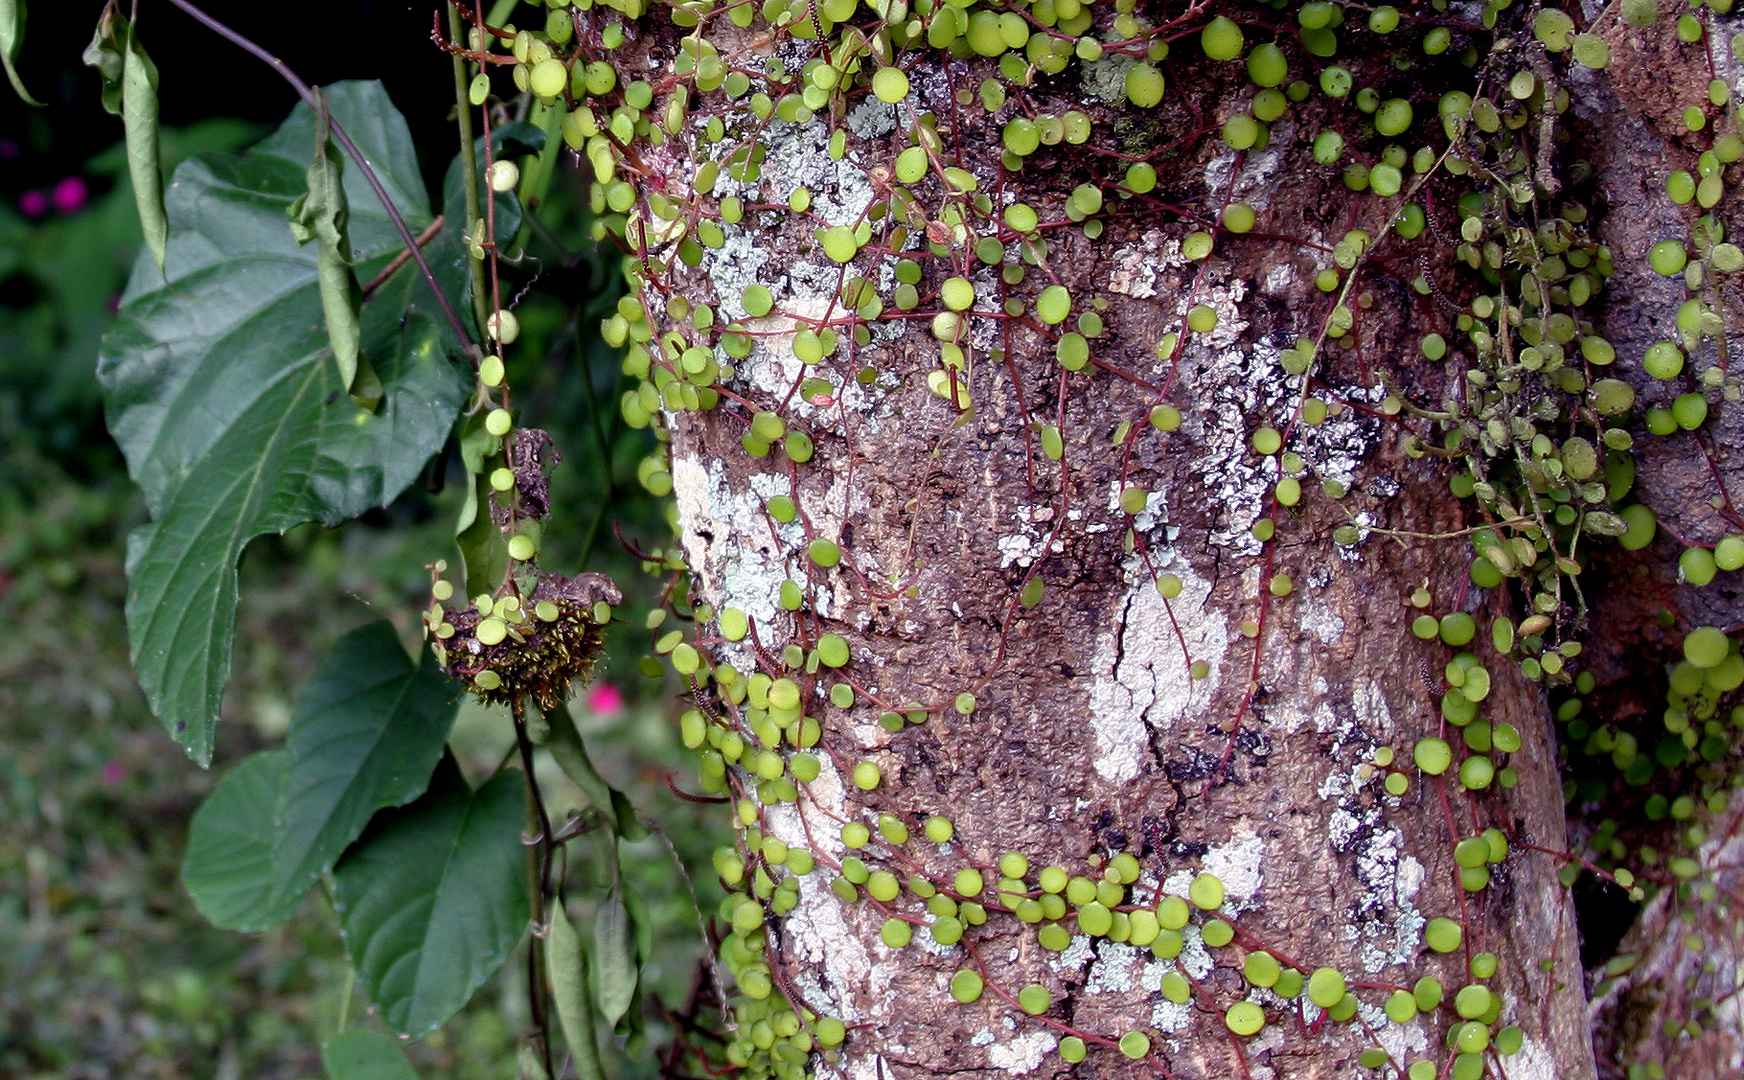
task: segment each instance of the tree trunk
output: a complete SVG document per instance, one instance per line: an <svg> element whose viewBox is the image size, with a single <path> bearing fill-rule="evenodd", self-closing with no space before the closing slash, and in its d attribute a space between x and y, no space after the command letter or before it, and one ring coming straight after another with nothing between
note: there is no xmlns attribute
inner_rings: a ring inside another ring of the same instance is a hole
<svg viewBox="0 0 1744 1080"><path fill-rule="evenodd" d="M1488 526L1541 568L1576 553L1545 529L1550 483L1462 501L1451 493L1438 412L1478 413L1486 387L1526 379L1469 428L1461 453L1503 475L1537 424L1605 446L1587 386L1608 373L1574 356L1557 382L1499 366L1529 346L1505 320L1468 342L1475 298L1531 319L1582 305L1520 281L1546 271L1531 231L1558 214L1584 247L1580 158L1596 140L1599 192L1624 169L1662 168L1673 153L1610 97L1610 75L1574 69L1523 35L1472 69L1453 58L1492 35L1459 23L1450 53L1424 56L1425 21L1383 39L1351 8L1339 41L1355 84L1416 105L1403 145L1430 155L1393 197L1351 190L1343 166L1384 164L1387 140L1350 100L1318 91L1282 108L1258 144L1221 125L1257 106L1248 65L1206 58L1199 11L1156 33L1097 9L1098 44L1027 84L992 58L925 47L931 8L913 8L922 39L892 55L907 82L866 93L880 24L865 11L860 38L804 4L764 6L748 30L713 16L688 52L662 14L613 57L622 77L653 84L652 127L623 150L589 142L604 201L626 192L642 308L616 320L647 383L627 411L658 415L679 517L705 673L704 780L735 798L745 884L762 908L722 950L749 992L729 1060L783 1076L798 1066L755 1034L759 981L848 1033L797 1043L821 1072L859 1078L1019 1074L1341 1077L1378 1065L1385 1075L1595 1076L1573 904L1560 876L1568 841L1548 686L1568 685L1558 645L1588 617L1566 579L1527 572L1488 589L1472 582L1472 530ZM1456 148L1449 176L1436 103L1447 89L1494 98L1504 122ZM1594 626L1646 643L1656 607L1635 592L1613 600L1593 574L1579 578ZM1277 37L1293 79L1318 80L1291 18L1241 11L1249 48ZM1161 103L1140 108L1128 69L1159 39L1172 42ZM1571 115L1503 89L1520 70L1586 95ZM1677 640L1662 634L1637 655L1596 660L1607 682L1631 678ZM817 778L792 784L771 752L797 742L822 760ZM748 95L697 88L714 57L751 76ZM1600 320L1632 370L1645 342L1608 310ZM816 109L768 115L750 94L797 95L810 84ZM1413 759L1422 739L1451 742L1452 768L1422 772ZM1511 246L1486 277L1460 260L1492 237ZM1329 167L1309 151L1321 131L1342 132L1348 147ZM1084 880L1050 911L1048 866ZM1410 239L1389 230L1407 200L1424 209ZM821 35L839 67L864 69L813 79ZM796 682L801 703L784 714L767 680ZM1075 34L1044 32L1038 5L1017 28L1071 46ZM1199 904L1174 939L1168 915L1192 891ZM1490 689L1446 697L1475 665ZM1399 999L1439 979L1422 1015ZM1043 145L1028 151L1012 118L1035 122ZM1108 878L1118 887L1093 902L1077 890ZM925 832L935 814L953 826L947 844ZM1459 730L1468 699L1489 725ZM864 847L843 842L848 822L870 830ZM929 926L971 923L942 945ZM1627 581L1627 554L1600 567Z"/></svg>

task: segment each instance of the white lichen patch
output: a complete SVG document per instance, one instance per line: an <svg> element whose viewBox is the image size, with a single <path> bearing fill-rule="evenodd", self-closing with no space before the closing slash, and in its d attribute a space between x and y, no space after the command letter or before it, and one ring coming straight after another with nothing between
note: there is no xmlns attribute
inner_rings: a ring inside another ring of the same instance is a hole
<svg viewBox="0 0 1744 1080"><path fill-rule="evenodd" d="M1153 1006L1151 1021L1153 1027L1164 1033L1175 1033L1185 1030L1191 1024L1192 1012L1190 1003L1178 1004L1160 997Z"/></svg>
<svg viewBox="0 0 1744 1080"><path fill-rule="evenodd" d="M1147 492L1144 505L1133 515L1132 527L1142 533L1149 533L1159 526L1168 523L1169 513L1165 492L1161 490ZM1124 487L1120 480L1110 482L1106 509L1112 514L1123 514L1121 503Z"/></svg>
<svg viewBox="0 0 1744 1080"><path fill-rule="evenodd" d="M1372 512L1365 510L1354 516L1351 522L1357 529L1357 542L1351 546L1334 545L1341 560L1348 562L1361 562L1362 556L1359 549L1371 535L1371 530L1367 527L1374 524L1376 520Z"/></svg>
<svg viewBox="0 0 1744 1080"><path fill-rule="evenodd" d="M1343 637L1346 624L1344 619L1333 611L1329 604L1310 601L1301 605L1298 611L1298 621L1301 627L1314 635L1322 644L1331 645Z"/></svg>
<svg viewBox="0 0 1744 1080"><path fill-rule="evenodd" d="M1326 736L1327 756L1342 759L1347 748L1355 747L1359 755L1366 758L1377 745L1390 741L1396 727L1391 709L1377 683L1372 680L1361 680L1348 690L1348 700L1333 700L1323 684L1316 689L1317 700L1309 714L1297 713L1279 716L1285 731L1292 733L1311 722L1317 734Z"/></svg>
<svg viewBox="0 0 1744 1080"><path fill-rule="evenodd" d="M1372 742L1376 743L1388 741L1396 729L1391 710L1378 683L1371 680L1365 680L1352 694L1352 704L1356 721L1361 731Z"/></svg>
<svg viewBox="0 0 1744 1080"><path fill-rule="evenodd" d="M771 538L757 499L745 492L735 492L726 483L723 465L717 461L706 462L681 455L672 461L673 488L688 565L695 567L697 593L719 610L736 606L763 627L773 625L782 614L774 602L787 575L783 557L784 545Z"/></svg>
<svg viewBox="0 0 1744 1080"><path fill-rule="evenodd" d="M1100 59L1080 65L1082 87L1084 92L1110 105L1121 106L1127 104L1126 82L1127 72L1138 63L1135 58L1117 53L1107 53Z"/></svg>
<svg viewBox="0 0 1744 1080"><path fill-rule="evenodd" d="M1265 1062L1274 1060L1273 1056L1283 1050L1285 1043L1284 1031L1281 1025L1269 1025L1256 1037L1247 1043L1245 1052L1250 1063L1249 1074L1253 1080L1278 1080L1277 1070Z"/></svg>
<svg viewBox="0 0 1744 1080"><path fill-rule="evenodd" d="M1130 945L1106 942L1102 946L1084 984L1084 993L1123 993L1133 989L1135 973L1141 970L1141 960L1149 953Z"/></svg>
<svg viewBox="0 0 1744 1080"><path fill-rule="evenodd" d="M1298 424L1293 430L1289 448L1301 455L1312 473L1321 480L1338 483L1348 490L1355 482L1355 473L1367 456L1380 444L1382 437L1381 421L1376 417L1353 408L1341 408L1329 412L1325 420L1317 425ZM1373 404L1381 400L1387 394L1382 386L1335 388L1334 393L1340 399Z"/></svg>
<svg viewBox="0 0 1744 1080"><path fill-rule="evenodd" d="M1123 245L1114 252L1112 270L1107 285L1109 291L1139 299L1146 299L1158 295L1157 283L1160 273L1184 266L1189 261L1181 254L1179 237L1165 236L1160 229L1149 229L1143 235L1139 243Z"/></svg>
<svg viewBox="0 0 1744 1080"><path fill-rule="evenodd" d="M1184 720L1194 700L1207 701L1216 688L1217 676L1228 642L1227 629L1209 602L1211 584L1194 573L1184 560L1169 558L1162 567L1182 579L1182 593L1166 602L1136 562L1128 566L1129 589L1118 618L1099 635L1092 669L1094 678L1089 700L1094 748L1093 764L1099 775L1114 785L1134 780L1151 754L1149 729L1167 732ZM1206 680L1193 681L1188 668L1194 659L1207 661L1212 673Z"/></svg>
<svg viewBox="0 0 1744 1080"><path fill-rule="evenodd" d="M1076 934L1072 938L1067 948L1047 960L1048 965L1055 973L1076 971L1080 969L1089 961L1093 954L1093 950L1090 937L1085 934Z"/></svg>
<svg viewBox="0 0 1744 1080"><path fill-rule="evenodd" d="M790 295L780 301L781 311L764 317L745 320L745 326L753 336L752 351L738 365L735 377L736 382L777 400L784 399L804 374L805 364L794 355L794 336L802 327L847 315L833 297L814 295Z"/></svg>
<svg viewBox="0 0 1744 1080"><path fill-rule="evenodd" d="M1285 149L1291 146L1288 130L1274 130L1272 142L1263 150L1239 152L1225 144L1220 144L1220 151L1206 165L1203 176L1208 195L1219 201L1228 196L1234 200L1246 202L1257 210L1263 210L1269 206L1271 196L1285 176ZM1232 178L1238 154L1241 154L1241 173Z"/></svg>
<svg viewBox="0 0 1744 1080"><path fill-rule="evenodd" d="M1027 568L1046 554L1047 535L1044 530L1045 522L1038 520L1035 507L1020 506L1012 513L1018 524L1016 531L998 537L996 543L1001 555L1000 569L1004 569L1014 564Z"/></svg>
<svg viewBox="0 0 1744 1080"><path fill-rule="evenodd" d="M847 127L858 143L884 136L895 130L897 125L897 114L896 107L868 94L858 105L848 112L846 119Z"/></svg>
<svg viewBox="0 0 1744 1080"><path fill-rule="evenodd" d="M1192 924L1183 929L1184 945L1177 960L1194 980L1201 980L1208 976L1214 966L1214 960L1208 947L1203 940L1200 928L1197 924Z"/></svg>
<svg viewBox="0 0 1744 1080"><path fill-rule="evenodd" d="M1543 1042L1529 1035L1524 1037L1518 1053L1507 1058L1508 1077L1512 1080L1555 1080L1559 1075L1554 1054Z"/></svg>
<svg viewBox="0 0 1744 1080"><path fill-rule="evenodd" d="M850 1053L844 1055L842 1061L836 1064L834 1068L849 1080L888 1080L892 1071L882 1055L876 1052L870 1052L859 1055Z"/></svg>
<svg viewBox="0 0 1744 1080"><path fill-rule="evenodd" d="M890 985L897 968L887 963L877 963L858 930L847 923L846 909L825 882L821 873L801 877L798 903L783 922L784 944L806 972L799 981L810 1000L829 1002L828 1013L849 1022L886 1014L890 1005ZM845 849L831 829L813 829L808 836L800 815L832 819L845 814L842 781L828 760L823 761L818 778L808 785L802 803L764 807L765 829L792 847L813 847L823 856L839 860Z"/></svg>
<svg viewBox="0 0 1744 1080"><path fill-rule="evenodd" d="M1371 1021L1370 1026L1379 1046L1389 1054L1394 1061L1407 1062L1427 1053L1430 1048L1429 1039L1422 1019L1414 1019L1403 1025L1394 1023L1385 1016L1384 1010L1377 1010L1381 1018L1377 1021ZM1510 1078L1514 1074L1510 1065Z"/></svg>
<svg viewBox="0 0 1744 1080"><path fill-rule="evenodd" d="M1037 1068L1058 1043L1055 1037L1044 1030L1023 1033L995 1044L988 1054L989 1065L1015 1075L1027 1074Z"/></svg>
<svg viewBox="0 0 1744 1080"><path fill-rule="evenodd" d="M725 238L723 246L708 253L703 268L707 273L717 299L717 315L724 322L742 319L746 314L742 298L745 289L761 280L762 271L773 255L768 248L753 241L752 233L739 225L722 225ZM718 351L717 362L724 363L731 362L723 351Z"/></svg>
<svg viewBox="0 0 1744 1080"><path fill-rule="evenodd" d="M1236 838L1225 844L1212 847L1200 860L1203 871L1215 875L1224 884L1225 906L1231 914L1239 914L1259 891L1263 877L1265 846L1261 838L1250 833Z"/></svg>
<svg viewBox="0 0 1744 1080"><path fill-rule="evenodd" d="M1189 414L1201 451L1192 471L1205 479L1204 500L1223 510L1208 540L1242 555L1259 555L1263 545L1252 534L1252 526L1269 508L1269 492L1278 478L1277 458L1255 456L1249 444L1252 428L1264 424L1283 430L1295 409L1302 377L1287 374L1277 362L1288 335L1272 335L1245 348L1237 346L1209 349L1189 347L1185 352L1183 377L1189 385L1206 388Z"/></svg>
<svg viewBox="0 0 1744 1080"><path fill-rule="evenodd" d="M1413 902L1425 879L1425 869L1413 856L1401 854L1403 838L1396 828L1371 829L1360 834L1348 844L1355 857L1352 871L1362 890L1351 907L1343 936L1357 945L1357 955L1365 971L1373 975L1390 965L1411 963L1417 955L1422 929L1427 920Z"/></svg>
<svg viewBox="0 0 1744 1080"><path fill-rule="evenodd" d="M765 201L785 204L796 190L803 188L812 194L811 215L828 226L853 225L861 220L874 197L864 164L853 151L839 161L829 157L830 126L821 119L814 118L800 125L773 120L757 138L766 152L759 182Z"/></svg>

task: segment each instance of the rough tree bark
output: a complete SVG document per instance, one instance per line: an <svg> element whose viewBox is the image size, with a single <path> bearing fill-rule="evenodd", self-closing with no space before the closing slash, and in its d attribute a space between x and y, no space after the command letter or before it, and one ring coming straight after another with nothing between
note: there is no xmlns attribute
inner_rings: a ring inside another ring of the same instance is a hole
<svg viewBox="0 0 1744 1080"><path fill-rule="evenodd" d="M1589 199L1619 273L1587 317L1616 345L1615 375L1654 395L1636 362L1684 298L1649 302L1668 280L1639 267L1643 236L1690 219L1655 187L1698 143L1664 125L1684 107L1673 80L1653 80L1616 32L1608 71L1578 70L1531 40L1530 18L1505 11L1499 33L1424 8L1405 45L1346 28L1339 53L1356 82L1417 106L1405 148L1430 147L1429 179L1393 198L1350 190L1342 165L1382 163L1386 139L1346 101L1314 91L1272 120L1264 145L1234 150L1218 129L1255 102L1246 66L1203 56L1198 36L1213 10L1141 6L1138 38L1171 41L1167 91L1154 108L1128 103L1126 74L1145 49L1092 48L1025 85L973 50L898 49L908 91L892 106L865 91L874 58L793 123L694 83L699 38L756 93L799 93L824 46L838 61L857 39L819 11L878 35L876 15L766 4L747 29L715 13L693 32L656 11L611 62L653 86L654 135L589 154L635 195L626 232L640 270L647 361L639 409L660 413L704 654L744 675L792 676L820 730L821 773L788 802L738 768L719 781L742 807L742 856L773 883L788 873L760 837L813 855L792 907L741 933L794 1004L848 1024L846 1042L810 1062L823 1075L1351 1076L1374 1046L1387 1076L1429 1060L1436 1076L1471 1067L1447 1047L1458 988L1488 986L1498 1008L1479 1018L1509 1051L1473 1054L1489 1076L1579 1078L1597 1076L1573 904L1559 873L1568 844L1557 734L1544 687L1489 644L1493 621L1528 617L1520 588L1474 586L1470 532L1496 516L1449 491L1450 463L1411 440L1442 441L1418 411L1480 396L1456 317L1496 285L1458 260L1461 195L1489 189L1505 165L1444 172L1436 102L1447 89L1489 96L1523 116L1515 209L1530 230L1558 199ZM1671 599L1664 542L1643 552L1606 551L1581 579L1608 704L1654 716L1657 690L1640 683L1681 640L1655 618L1668 605L1690 625L1738 622L1735 593L1689 611ZM1124 852L1142 868L1118 898L1128 922L1050 950L995 887L1006 852L1028 857L1022 895L1035 900L1042 866L1095 880ZM1424 614L1475 616L1473 651L1492 679L1482 718L1519 733L1495 783L1461 785L1462 738L1441 709L1453 646L1412 633ZM1178 958L1120 941L1132 916L1208 873L1221 880L1234 943L1206 946L1196 911ZM1355 1017L1327 1022L1320 1007L1249 983L1243 962L1264 950L1303 974L1336 967L1356 1002ZM990 918L947 946L932 939L927 894L981 868ZM1317 80L1291 9L1231 8L1252 46L1277 39L1294 79ZM1713 489L1687 436L1643 456L1651 492ZM754 745L766 704L728 681L698 691L710 720ZM1492 828L1510 843L1481 888L1463 889L1455 845ZM1606 427L1582 393L1603 371L1574 360L1557 438ZM1568 113L1508 101L1507 81L1523 69L1573 93ZM851 857L906 883L888 902L831 884ZM1431 976L1447 991L1442 1007L1398 1024L1381 1005ZM1002 134L1014 116L1061 127L1017 168ZM1413 747L1434 736L1453 742L1455 769L1431 776L1413 767ZM1652 1041L1607 1039L1604 1073L1661 1054ZM1308 148L1323 129L1346 133L1350 157L1318 165ZM1233 1035L1224 1014L1244 999L1264 1010L1263 1031ZM1442 917L1464 930L1451 952L1426 947L1424 926ZM1417 48L1426 29L1453 27L1453 51L1436 61ZM1387 231L1408 199L1428 215L1412 240ZM1316 276L1356 259L1356 284L1328 296ZM987 991L965 1005L950 990L961 970L980 973ZM1047 989L1047 1007L1032 1018L1015 999L1031 983ZM1574 638L1586 624L1569 593L1555 620ZM896 154L919 144L920 178L901 182ZM831 633L850 646L845 667L816 658ZM1424 359L1429 330L1454 343L1445 363ZM954 823L948 845L922 836L932 814ZM892 918L915 926L906 947L880 938ZM1070 294L1065 320L1044 309L1043 288ZM1058 1053L1068 1034L1090 1044L1081 1066ZM872 842L850 851L843 823L868 824ZM734 175L732 154L756 149L761 169ZM1165 994L1170 972L1190 979L1186 1003ZM1036 229L1003 215L1012 203L1035 208ZM1676 52L1668 18L1643 34ZM965 313L950 294L951 277L974 287ZM1155 168L1154 190L1127 173L1138 159ZM1149 1038L1148 1054L1115 1048L1132 1031ZM906 842L879 835L887 815L907 826ZM1096 26L1114 43L1116 12L1098 10ZM1253 207L1255 226L1224 215L1231 203ZM695 191L697 167L712 160L719 177ZM1215 234L1209 258L1190 250L1198 231ZM1683 530L1711 543L1721 520ZM1374 246L1338 247L1360 229Z"/></svg>

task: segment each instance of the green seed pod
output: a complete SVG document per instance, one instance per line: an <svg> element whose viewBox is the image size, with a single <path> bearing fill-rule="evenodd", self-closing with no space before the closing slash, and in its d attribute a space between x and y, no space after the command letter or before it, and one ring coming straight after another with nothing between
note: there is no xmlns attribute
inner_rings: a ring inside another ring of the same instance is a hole
<svg viewBox="0 0 1744 1080"><path fill-rule="evenodd" d="M1138 63L1128 69L1125 79L1125 87L1128 100L1135 106L1142 108L1152 108L1161 102L1165 88L1165 79L1163 73L1149 63Z"/></svg>
<svg viewBox="0 0 1744 1080"><path fill-rule="evenodd" d="M1450 953L1458 949L1463 939L1463 932L1460 924L1449 918L1438 917L1429 920L1424 929L1425 943L1433 950L1440 953ZM1419 995L1418 1005L1426 1009L1434 1005L1424 1006ZM1439 985L1436 986L1436 1001L1439 1001Z"/></svg>
<svg viewBox="0 0 1744 1080"><path fill-rule="evenodd" d="M1396 97L1381 104L1375 113L1374 122L1378 133L1387 137L1394 137L1403 133L1413 122L1413 111L1409 101Z"/></svg>
<svg viewBox="0 0 1744 1080"><path fill-rule="evenodd" d="M1722 630L1711 625L1694 628L1683 640L1683 650L1686 660L1696 668L1709 669L1718 667L1727 657L1730 650L1730 640Z"/></svg>
<svg viewBox="0 0 1744 1080"><path fill-rule="evenodd" d="M1456 993L1454 1004L1456 1013L1461 1017L1468 1020L1475 1020L1485 1015L1496 1002L1493 992L1483 985L1474 983L1464 986Z"/></svg>
<svg viewBox="0 0 1744 1080"><path fill-rule="evenodd" d="M1343 999L1346 993L1346 981L1340 972L1330 967L1322 967L1313 972L1307 983L1309 1000L1318 1006L1329 1009Z"/></svg>
<svg viewBox="0 0 1744 1080"><path fill-rule="evenodd" d="M1744 567L1744 536L1728 535L1716 543L1713 554L1716 565L1721 570L1732 571Z"/></svg>
<svg viewBox="0 0 1744 1080"><path fill-rule="evenodd" d="M984 891L985 885L984 879L980 871L972 867L958 870L954 877L954 891L960 896L967 898L973 898L980 895Z"/></svg>
<svg viewBox="0 0 1744 1080"><path fill-rule="evenodd" d="M953 916L938 916L930 926L930 932L936 942L942 945L953 945L960 941L964 932L964 925L959 919Z"/></svg>
<svg viewBox="0 0 1744 1080"><path fill-rule="evenodd" d="M1671 409L1672 417L1681 429L1693 431L1702 426L1706 421L1709 409L1706 398L1700 393L1692 392L1680 395L1674 400Z"/></svg>
<svg viewBox="0 0 1744 1080"><path fill-rule="evenodd" d="M1225 1014L1225 1025L1232 1033L1242 1036L1252 1036L1258 1034L1265 1026L1265 1012L1256 1004L1245 1000L1231 1005Z"/></svg>
<svg viewBox="0 0 1744 1080"><path fill-rule="evenodd" d="M1200 873L1189 886L1189 898L1195 906L1203 910L1215 910L1222 905L1225 895L1224 885L1218 877L1209 873Z"/></svg>
<svg viewBox="0 0 1744 1080"><path fill-rule="evenodd" d="M1668 239L1657 243L1649 250L1649 264L1655 272L1668 276L1681 273L1687 263L1687 251L1680 241Z"/></svg>
<svg viewBox="0 0 1744 1080"><path fill-rule="evenodd" d="M1476 621L1470 614L1463 612L1450 612L1439 619L1439 633L1445 644L1458 648L1465 646L1474 638L1476 631Z"/></svg>
<svg viewBox="0 0 1744 1080"><path fill-rule="evenodd" d="M900 69L892 67L884 67L877 70L873 77L872 84L874 95L880 100L890 104L902 102L908 95L910 86L909 76Z"/></svg>
<svg viewBox="0 0 1744 1080"><path fill-rule="evenodd" d="M1438 738L1423 738L1416 743L1413 750L1413 759L1418 768L1431 775L1441 775L1451 766L1452 760L1451 748L1446 741Z"/></svg>
<svg viewBox="0 0 1744 1080"><path fill-rule="evenodd" d="M1259 87L1276 87L1282 84L1288 76L1288 63L1281 49L1274 43L1266 42L1255 46L1249 53L1247 65L1250 79Z"/></svg>
<svg viewBox="0 0 1744 1080"><path fill-rule="evenodd" d="M1419 1011L1416 1000L1411 993L1403 990L1397 990L1389 997L1384 1006L1385 1013L1396 1023L1403 1024L1408 1023L1418 1015Z"/></svg>
<svg viewBox="0 0 1744 1080"><path fill-rule="evenodd" d="M1717 565L1712 552L1704 548L1688 548L1680 555L1679 564L1680 575L1686 583L1696 586L1704 586L1710 583L1716 575Z"/></svg>
<svg viewBox="0 0 1744 1080"><path fill-rule="evenodd" d="M970 1004L980 999L984 988L984 980L978 972L966 968L955 973L950 980L950 992L957 1001L964 1004Z"/></svg>
<svg viewBox="0 0 1744 1080"><path fill-rule="evenodd" d="M1201 45L1207 57L1221 61L1228 61L1239 57L1245 42L1240 26L1224 16L1217 16L1209 22L1201 32Z"/></svg>
<svg viewBox="0 0 1744 1080"><path fill-rule="evenodd" d="M1461 765L1458 774L1461 785L1471 790L1479 790L1489 787L1494 779L1496 770L1488 757L1480 755L1469 756Z"/></svg>
<svg viewBox="0 0 1744 1080"><path fill-rule="evenodd" d="M1271 953L1263 951L1256 951L1248 954L1244 962L1244 975L1252 985L1269 988L1275 986L1282 973L1282 967Z"/></svg>
<svg viewBox="0 0 1744 1080"><path fill-rule="evenodd" d="M1625 531L1617 537L1618 544L1627 550L1639 550L1650 544L1656 534L1657 524L1651 511L1645 505L1633 504L1622 509L1618 514L1625 524Z"/></svg>
<svg viewBox="0 0 1744 1080"><path fill-rule="evenodd" d="M1344 137L1336 131L1324 131L1315 137L1312 147L1312 153L1316 162L1323 165L1334 165L1342 158L1345 147Z"/></svg>

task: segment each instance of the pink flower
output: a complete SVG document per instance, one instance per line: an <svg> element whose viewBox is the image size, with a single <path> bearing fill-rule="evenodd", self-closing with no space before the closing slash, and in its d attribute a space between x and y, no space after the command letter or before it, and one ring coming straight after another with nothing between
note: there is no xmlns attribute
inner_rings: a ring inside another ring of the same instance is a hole
<svg viewBox="0 0 1744 1080"><path fill-rule="evenodd" d="M125 769L119 762L111 761L104 764L101 772L103 783L107 786L115 786L121 783L125 777Z"/></svg>
<svg viewBox="0 0 1744 1080"><path fill-rule="evenodd" d="M19 198L19 206L21 211L27 218L40 218L48 211L48 198L42 191L33 189L23 192Z"/></svg>
<svg viewBox="0 0 1744 1080"><path fill-rule="evenodd" d="M83 208L88 196L88 186L82 177L68 176L55 185L52 195L52 201L56 210L63 214L72 214Z"/></svg>
<svg viewBox="0 0 1744 1080"><path fill-rule="evenodd" d="M624 698L621 690L612 684L603 683L590 690L585 701L589 710L600 716L613 716L624 708Z"/></svg>

